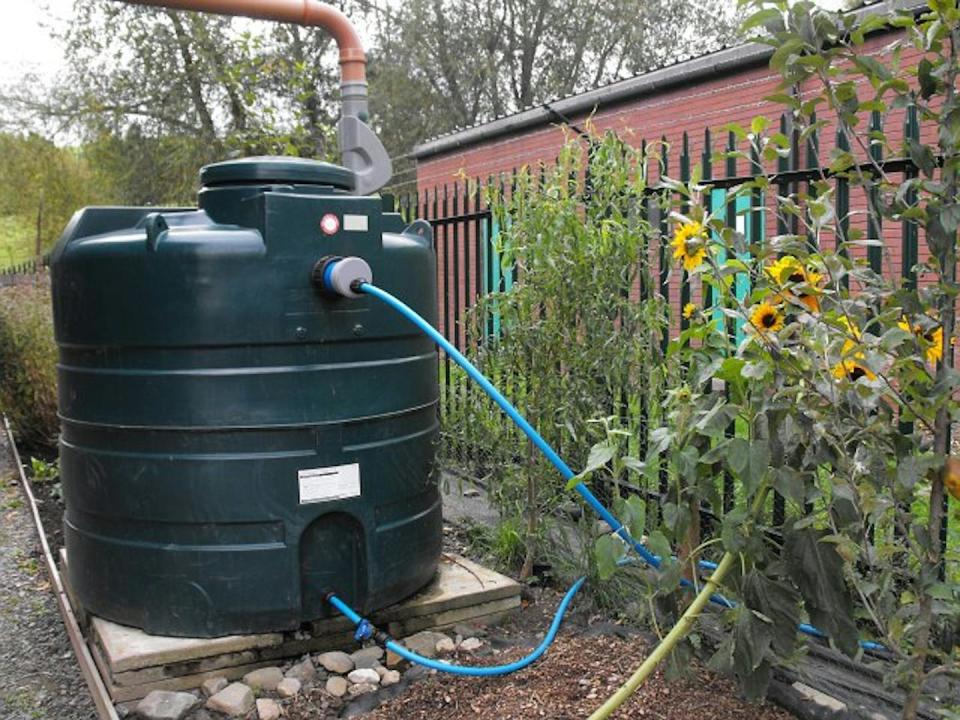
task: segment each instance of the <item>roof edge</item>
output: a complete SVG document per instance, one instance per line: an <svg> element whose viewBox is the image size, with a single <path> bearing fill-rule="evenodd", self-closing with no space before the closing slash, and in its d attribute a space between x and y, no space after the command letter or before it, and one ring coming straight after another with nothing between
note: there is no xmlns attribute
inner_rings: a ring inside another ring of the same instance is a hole
<svg viewBox="0 0 960 720"><path fill-rule="evenodd" d="M634 99L709 76L762 63L769 59L774 48L756 43L749 43L720 51L669 66L563 99L547 103L471 128L443 136L415 146L411 154L418 160L514 133L527 128L555 123L558 115L573 117L592 112L597 109Z"/></svg>
<svg viewBox="0 0 960 720"><path fill-rule="evenodd" d="M713 75L752 67L767 61L774 51L771 46L759 43L747 43L731 48L726 48L703 56L680 62L572 96L540 105L476 126L444 135L414 146L411 154L417 161L512 134L531 127L544 126L556 122L557 116L575 117L609 106L635 99ZM857 15L878 14L900 9L917 10L926 4L915 0L889 0L859 8L853 12Z"/></svg>

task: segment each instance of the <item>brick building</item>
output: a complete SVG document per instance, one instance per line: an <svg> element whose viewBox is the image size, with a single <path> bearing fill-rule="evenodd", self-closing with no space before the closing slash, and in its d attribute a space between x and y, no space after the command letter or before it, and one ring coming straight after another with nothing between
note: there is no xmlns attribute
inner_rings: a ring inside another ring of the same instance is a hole
<svg viewBox="0 0 960 720"><path fill-rule="evenodd" d="M475 201L472 209L457 178L484 179L511 174L516 168L553 162L566 138L565 126L583 128L588 122L599 132L611 130L636 148L644 141L655 144L665 141L668 175L679 178L682 154L690 165L701 163L726 146L728 136L727 125L734 122L748 128L754 116L765 116L789 135L790 121L781 105L766 98L781 90L779 74L768 68L772 47L747 43L680 62L593 90L547 103L487 123L435 138L416 146L418 207L428 218L465 217L482 208ZM464 224L441 223L438 227L438 255L441 291L450 307L445 310L452 323L483 289L482 248L474 247L485 229ZM848 225L884 238L883 252L874 249L874 265L889 277L902 275L915 261L904 253L903 229L899 223L882 228L868 227L865 195L857 187L850 187ZM836 136L828 115L823 117L829 124L807 147L797 147L788 162L766 167L770 171L794 171L827 164L830 151L836 147ZM907 114L901 110L886 115L883 128L891 141L886 148L874 147L872 152L888 158L899 155ZM774 192L764 199L758 226L764 238L787 232L777 221ZM868 38L862 51L883 61L891 44L901 37L900 31L878 32ZM888 12L892 7L916 8L917 1L895 0L864 8L861 13ZM870 147L866 126L853 142L852 152L865 161ZM678 282L668 290L673 308L679 309L682 294ZM918 53L905 51L901 61L906 65L919 61ZM751 226L750 209L738 207L743 226ZM921 139L932 142L933 127L919 127ZM868 261L867 247L854 247L851 254ZM739 161L735 174L748 175L747 161ZM457 247L450 247L449 231L457 229ZM782 185L782 192L796 192L798 182ZM829 232L821 239L829 248L836 239ZM870 96L870 85L861 84L861 98ZM475 268L477 272L464 278L464 268ZM651 180L656 180L658 168L653 166ZM714 162L714 178L722 172ZM693 287L691 298L696 300L699 292ZM925 253L920 242L920 260Z"/></svg>

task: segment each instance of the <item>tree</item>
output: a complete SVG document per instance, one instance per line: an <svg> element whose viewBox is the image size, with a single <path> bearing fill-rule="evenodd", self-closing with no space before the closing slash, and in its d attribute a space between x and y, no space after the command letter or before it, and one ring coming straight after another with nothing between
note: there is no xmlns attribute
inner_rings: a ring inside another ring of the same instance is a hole
<svg viewBox="0 0 960 720"><path fill-rule="evenodd" d="M691 45L694 49L687 55L698 55L736 38L736 19L730 3L720 0L616 0L587 7L569 0L413 0L392 11L384 1L375 16L378 22L371 99L383 122L386 146L395 154L406 153L417 141L617 80L660 65L681 55L676 49ZM702 19L707 13L713 20L705 35Z"/></svg>

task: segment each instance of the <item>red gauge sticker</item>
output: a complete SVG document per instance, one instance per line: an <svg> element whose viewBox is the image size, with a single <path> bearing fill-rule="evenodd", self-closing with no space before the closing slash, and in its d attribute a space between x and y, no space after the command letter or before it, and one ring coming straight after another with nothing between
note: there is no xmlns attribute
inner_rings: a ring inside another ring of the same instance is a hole
<svg viewBox="0 0 960 720"><path fill-rule="evenodd" d="M328 213L321 218L320 225L321 231L327 235L334 235L340 230L340 221L337 215L332 213Z"/></svg>

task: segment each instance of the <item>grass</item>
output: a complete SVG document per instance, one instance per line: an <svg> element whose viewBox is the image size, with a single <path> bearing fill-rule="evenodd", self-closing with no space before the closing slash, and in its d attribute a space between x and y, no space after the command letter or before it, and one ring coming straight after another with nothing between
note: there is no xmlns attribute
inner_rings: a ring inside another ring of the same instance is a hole
<svg viewBox="0 0 960 720"><path fill-rule="evenodd" d="M0 269L18 264L33 259L35 251L35 229L32 222L25 217L12 215L0 216Z"/></svg>

